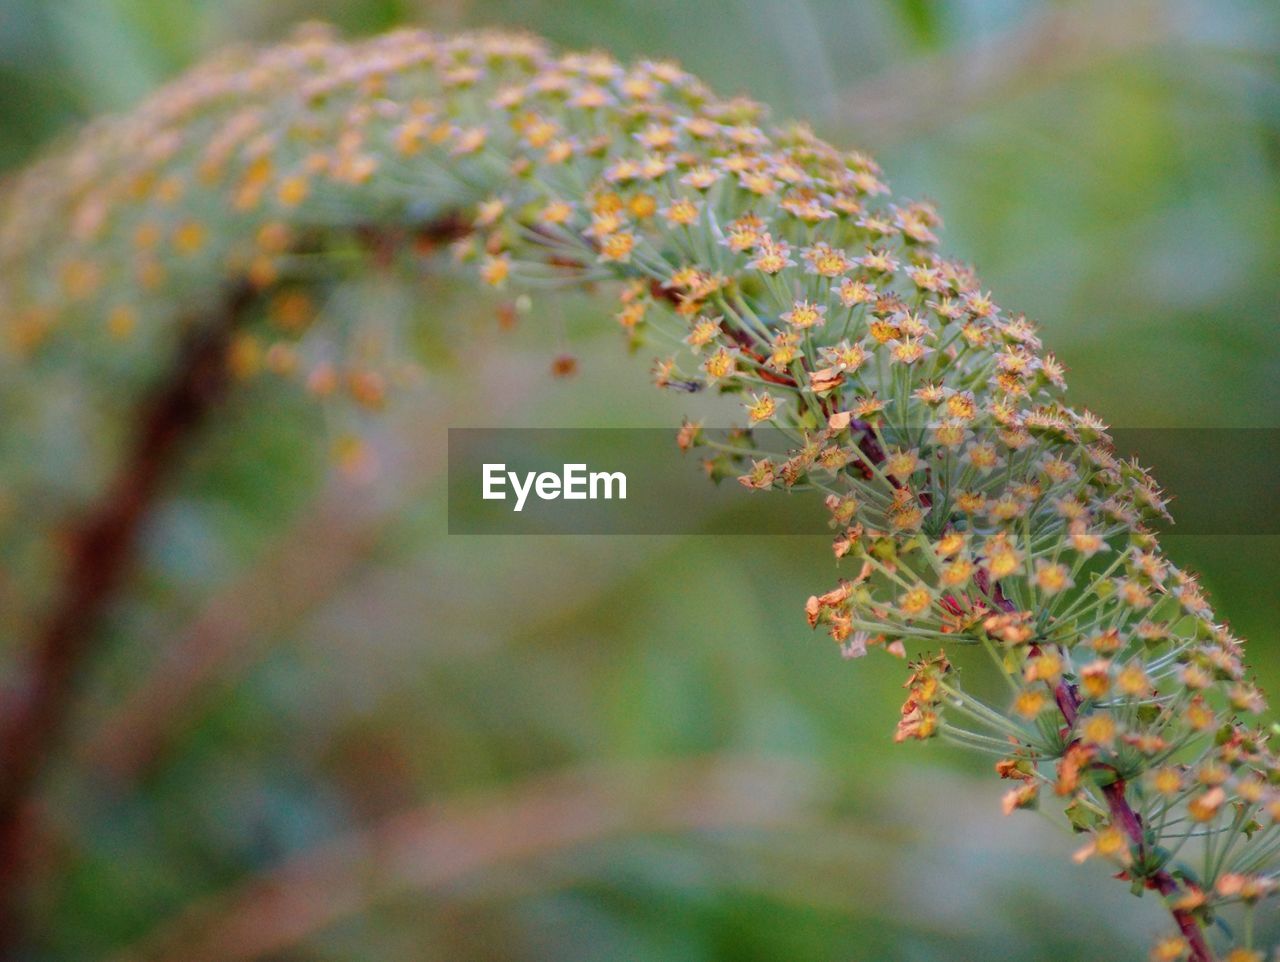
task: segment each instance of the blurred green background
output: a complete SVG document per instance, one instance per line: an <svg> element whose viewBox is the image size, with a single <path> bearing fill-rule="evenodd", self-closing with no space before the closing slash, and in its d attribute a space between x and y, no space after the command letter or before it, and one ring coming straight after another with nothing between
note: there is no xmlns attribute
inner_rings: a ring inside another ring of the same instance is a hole
<svg viewBox="0 0 1280 962"><path fill-rule="evenodd" d="M247 390L224 414L148 533L146 563L84 690L71 744L47 785L38 905L40 961L151 955L179 960L591 959L1044 960L1140 958L1166 920L1154 899L1135 900L1098 864L1072 865L1073 841L1032 813L1003 818L988 762L942 746L892 745L903 667L885 656L849 664L803 624L803 599L837 579L824 538L462 538L445 534L443 462L447 426L659 426L705 412L696 400L653 392L642 360L626 358L601 304L582 296L541 304L514 335L498 336L489 303L443 279L431 287L432 311L474 321L486 360L456 364L368 429L382 463L376 478L357 485L330 471L325 430L310 406L280 390ZM1022 0L724 0L327 0L0 0L0 169L11 169L89 116L126 108L175 73L226 43L277 39L301 19L327 19L354 36L406 23L446 30L477 26L528 27L567 47L602 47L621 57L674 57L724 93L743 92L771 104L776 118L806 117L832 142L873 152L899 195L936 200L947 223L944 248L974 263L1002 306L1030 314L1069 369L1075 400L1120 427L1280 427L1280 8L1271 0L1051 3ZM1250 659L1270 691L1280 682L1280 537L1169 536L1169 553L1201 574L1221 613L1252 643ZM582 360L575 379L551 379L550 358L564 348ZM380 311L399 293L370 289L353 302ZM1223 479L1223 497L1248 498L1235 479Z"/></svg>

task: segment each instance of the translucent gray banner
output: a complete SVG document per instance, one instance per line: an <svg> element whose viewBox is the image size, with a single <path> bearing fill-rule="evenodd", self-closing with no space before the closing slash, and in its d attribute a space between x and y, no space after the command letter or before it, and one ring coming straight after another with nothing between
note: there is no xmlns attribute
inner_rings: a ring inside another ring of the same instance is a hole
<svg viewBox="0 0 1280 962"><path fill-rule="evenodd" d="M830 534L827 512L817 491L752 491L737 482L737 472L704 463L720 452L705 446L681 452L673 429L450 429L448 442L449 534L651 534L781 535ZM1179 535L1280 535L1280 429L1198 429L1138 428L1110 430L1118 455L1148 466L1168 495L1175 524L1163 528ZM793 447L780 432L768 429L754 431L754 446L772 453ZM706 429L705 434L722 443L738 444L727 430Z"/></svg>

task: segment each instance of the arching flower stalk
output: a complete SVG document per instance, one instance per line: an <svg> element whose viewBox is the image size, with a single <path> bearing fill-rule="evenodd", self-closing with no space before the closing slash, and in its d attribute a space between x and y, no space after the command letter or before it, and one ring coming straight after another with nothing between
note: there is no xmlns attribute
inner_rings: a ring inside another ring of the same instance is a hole
<svg viewBox="0 0 1280 962"><path fill-rule="evenodd" d="M1154 889L1176 923L1153 959L1214 959L1208 931L1224 907L1243 902L1245 922L1227 959L1261 959L1248 921L1276 885L1280 789L1257 688L1246 678L1240 642L1216 620L1193 577L1166 560L1148 523L1166 513L1158 487L1139 466L1117 459L1099 419L1065 406L1063 370L1025 318L1002 311L968 268L936 252L938 217L930 205L893 200L872 159L826 145L801 124L769 128L759 104L717 97L672 63L619 64L603 54L558 54L531 37L481 33L448 39L410 30L347 46L315 28L276 48L235 52L194 71L127 116L100 122L14 180L6 192L0 226L1 381L15 387L64 372L142 389L229 288L255 293L234 315L225 358L233 374L294 377L310 391L378 408L407 363L394 347L372 354L331 319L317 324L333 280L376 264L412 271L442 240L485 284L525 291L608 283L618 294L617 322L631 342L664 345L653 375L659 387L740 393L747 422L785 431L790 450L746 455L710 443L694 422L679 431L682 448L705 447L711 472L759 489L812 489L824 495L848 578L808 602L807 617L852 658L874 648L913 658L897 740L945 738L990 754L1009 788L1008 812L1057 798L1082 842L1078 857L1108 859L1136 893ZM1009 685L1006 699L986 702L967 692L944 650L958 644L985 650ZM42 480L35 469L10 492L21 503Z"/></svg>

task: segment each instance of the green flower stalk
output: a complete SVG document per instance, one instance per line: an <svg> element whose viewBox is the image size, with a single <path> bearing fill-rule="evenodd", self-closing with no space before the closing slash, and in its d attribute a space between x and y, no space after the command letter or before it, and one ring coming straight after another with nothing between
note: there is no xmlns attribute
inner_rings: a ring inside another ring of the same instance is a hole
<svg viewBox="0 0 1280 962"><path fill-rule="evenodd" d="M532 294L566 285L608 285L618 294L617 322L631 343L663 345L653 376L659 387L739 393L748 425L778 428L791 440L786 451L755 450L747 432L726 447L686 422L679 445L707 450L711 475L734 474L749 488L820 491L837 533L833 551L851 575L807 603L808 624L825 629L849 658L876 647L912 661L897 739L946 738L994 756L1009 813L1055 796L1083 843L1078 857L1109 859L1136 893L1154 889L1174 921L1152 958L1213 960L1210 926L1238 902L1246 919L1226 960L1262 959L1251 938L1253 911L1276 889L1280 778L1239 640L1217 621L1194 578L1165 559L1148 524L1166 514L1159 488L1140 466L1118 459L1098 418L1065 406L1063 370L1025 318L1002 310L968 268L936 252L938 216L930 205L893 200L872 159L827 145L801 124L770 128L758 103L720 98L672 63L620 64L601 54L558 54L533 37L487 33L444 38L409 30L350 45L310 27L282 47L231 53L187 75L127 116L99 122L13 180L0 205L0 379L12 398L37 379L102 380L152 394L175 357L195 400L217 375L192 378L191 344L211 344L216 368L233 379L272 375L376 409L404 378L404 351L369 352L335 322L317 323L334 279L376 266L414 271L443 244L486 284ZM65 617L37 641L32 687L2 746L8 789L0 795L0 823L13 826L38 768L35 733L56 727L59 699L102 605L91 549L114 546L124 558L134 516L62 563L69 588L49 603ZM1009 685L1006 700L986 702L967 692L944 650L962 644L985 650ZM36 467L11 483L10 500L25 505L48 482ZM93 500L73 490L58 510Z"/></svg>

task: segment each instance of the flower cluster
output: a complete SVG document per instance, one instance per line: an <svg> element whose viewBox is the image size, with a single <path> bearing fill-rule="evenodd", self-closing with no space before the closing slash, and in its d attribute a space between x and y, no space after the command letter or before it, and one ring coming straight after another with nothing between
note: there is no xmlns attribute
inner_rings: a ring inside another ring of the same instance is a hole
<svg viewBox="0 0 1280 962"><path fill-rule="evenodd" d="M190 74L127 117L102 122L16 180L0 214L0 364L33 371L72 347L82 357L170 343L191 306L237 280L260 290L261 318L240 332L229 359L236 373L296 376L316 395L342 394L375 409L403 375L393 351L376 358L316 333L331 278L369 263L413 265L443 241L490 286L531 292L557 285L611 283L618 295L617 322L629 341L664 346L653 375L659 387L739 393L746 422L784 431L787 450L756 449L748 430L721 442L689 423L680 445L705 449L712 477L736 476L749 488L819 490L836 529L835 556L857 573L809 601L806 614L850 655L966 644L986 650L1008 684L1008 699L991 705L966 692L944 654L913 663L898 739L948 738L994 755L1010 812L1055 796L1086 841L1080 856L1111 859L1137 889L1156 888L1180 925L1154 957L1209 959L1202 929L1233 902L1251 907L1274 890L1280 835L1280 771L1257 716L1266 706L1244 669L1240 642L1216 621L1193 577L1168 562L1148 525L1166 513L1160 490L1140 466L1118 459L1098 418L1065 406L1063 366L1043 349L1032 323L999 307L967 267L936 252L938 217L931 205L894 200L870 157L828 146L803 125L770 127L758 103L718 98L690 74L665 61L622 65L601 54L560 55L531 37L481 33L449 39L407 30L351 46L312 28L280 48L230 55Z"/></svg>

